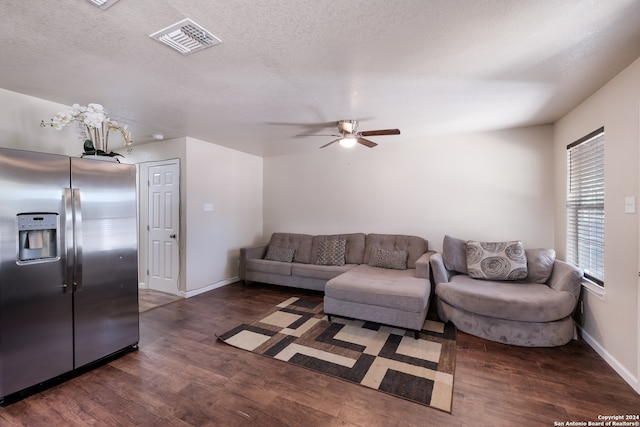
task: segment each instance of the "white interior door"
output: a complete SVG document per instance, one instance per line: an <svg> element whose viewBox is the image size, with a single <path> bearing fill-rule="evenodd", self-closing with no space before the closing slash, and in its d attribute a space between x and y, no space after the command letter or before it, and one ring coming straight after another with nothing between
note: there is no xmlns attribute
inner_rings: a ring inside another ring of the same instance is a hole
<svg viewBox="0 0 640 427"><path fill-rule="evenodd" d="M180 199L179 182L179 161L163 162L148 166L148 183L149 187L148 196L148 274L149 288L155 290L178 295L179 257L179 203Z"/></svg>

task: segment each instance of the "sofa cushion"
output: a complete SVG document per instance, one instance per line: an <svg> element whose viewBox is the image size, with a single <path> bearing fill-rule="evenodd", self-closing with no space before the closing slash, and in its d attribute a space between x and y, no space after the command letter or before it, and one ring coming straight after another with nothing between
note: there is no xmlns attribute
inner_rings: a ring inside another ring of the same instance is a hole
<svg viewBox="0 0 640 427"><path fill-rule="evenodd" d="M311 264L293 264L292 269L292 275L298 277L317 279L328 280L348 271L356 266L355 264L345 264L341 266L331 266Z"/></svg>
<svg viewBox="0 0 640 427"><path fill-rule="evenodd" d="M273 233L270 240L269 245L283 248L295 249L294 262L305 263L311 263L311 249L313 238L313 236L305 234L287 233Z"/></svg>
<svg viewBox="0 0 640 427"><path fill-rule="evenodd" d="M524 281L539 283L546 283L552 274L556 256L555 250L551 249L526 249L527 264L528 274Z"/></svg>
<svg viewBox="0 0 640 427"><path fill-rule="evenodd" d="M247 262L247 271L251 271L264 273L281 275L286 276L291 276L292 272L292 263L288 262L283 262L273 261L262 259L248 259Z"/></svg>
<svg viewBox="0 0 640 427"><path fill-rule="evenodd" d="M325 240L318 243L318 252L316 264L321 265L332 265L341 266L345 264L346 240L341 239L339 240Z"/></svg>
<svg viewBox="0 0 640 427"><path fill-rule="evenodd" d="M498 242L486 242L468 241L466 250L467 266L468 275L473 278L491 280L517 280L524 279L527 275L527 260L523 246L520 241Z"/></svg>
<svg viewBox="0 0 640 427"><path fill-rule="evenodd" d="M406 251L408 255L407 264L407 269L415 269L416 260L426 252L428 248L428 242L424 239L416 236L400 235L378 234L368 234L366 238L363 264L368 264L371 257L371 248L376 247L390 251Z"/></svg>
<svg viewBox="0 0 640 427"><path fill-rule="evenodd" d="M390 269L403 270L407 268L407 261L408 255L406 251L388 251L374 246L371 249L371 254L368 265L370 266Z"/></svg>
<svg viewBox="0 0 640 427"><path fill-rule="evenodd" d="M498 281L482 281L471 278L466 275L454 275L448 283L437 283L436 288L436 293L438 297L452 306L477 314L508 320L530 322L549 322L561 319L572 314L577 300L570 293L557 291L544 284L534 283L525 284L521 283Z"/></svg>
<svg viewBox="0 0 640 427"><path fill-rule="evenodd" d="M352 233L350 234L321 235L313 236L310 259L312 264L316 264L318 255L319 244L324 241L337 240L346 240L345 255L345 264L363 264L365 242L365 233Z"/></svg>
<svg viewBox="0 0 640 427"><path fill-rule="evenodd" d="M295 254L295 249L289 248L283 248L271 245L268 248L268 249L264 259L266 260L284 262L292 262Z"/></svg>
<svg viewBox="0 0 640 427"><path fill-rule="evenodd" d="M467 270L466 249L467 241L465 240L455 238L445 235L443 242L443 261L447 270L454 271L463 274L467 274Z"/></svg>
<svg viewBox="0 0 640 427"><path fill-rule="evenodd" d="M399 270L383 269L362 264L328 281L325 287L325 296L344 301L348 301L375 306L387 307L417 313L422 312L428 303L430 294L430 284L428 280L415 277L415 269Z"/></svg>

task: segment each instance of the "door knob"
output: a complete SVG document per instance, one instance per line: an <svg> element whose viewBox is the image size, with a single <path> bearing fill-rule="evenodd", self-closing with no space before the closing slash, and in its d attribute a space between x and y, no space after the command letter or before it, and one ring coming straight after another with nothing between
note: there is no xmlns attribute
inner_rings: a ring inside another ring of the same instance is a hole
<svg viewBox="0 0 640 427"><path fill-rule="evenodd" d="M176 234L173 234L169 235L170 238L175 239L176 238Z"/></svg>

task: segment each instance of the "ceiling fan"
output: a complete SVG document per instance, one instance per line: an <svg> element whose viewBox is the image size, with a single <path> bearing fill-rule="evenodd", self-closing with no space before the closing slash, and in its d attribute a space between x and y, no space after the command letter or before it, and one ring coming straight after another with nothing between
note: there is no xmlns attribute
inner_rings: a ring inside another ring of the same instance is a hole
<svg viewBox="0 0 640 427"><path fill-rule="evenodd" d="M338 142L345 147L351 147L358 143L371 148L375 147L378 144L363 137L389 135L399 135L401 130L397 129L376 130L357 132L358 120L341 120L337 122L339 134L327 135L309 135L312 136L332 136L338 138L334 140L320 147L320 148L324 148L334 143Z"/></svg>

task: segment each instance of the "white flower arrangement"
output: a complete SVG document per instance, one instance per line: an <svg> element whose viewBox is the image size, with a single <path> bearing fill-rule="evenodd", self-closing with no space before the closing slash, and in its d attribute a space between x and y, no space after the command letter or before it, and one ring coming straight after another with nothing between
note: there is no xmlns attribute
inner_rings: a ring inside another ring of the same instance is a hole
<svg viewBox="0 0 640 427"><path fill-rule="evenodd" d="M78 123L78 127L81 137L84 141L84 153L110 156L112 157L122 155L108 150L109 135L110 131L119 131L123 138L128 151L131 152L132 139L126 125L121 125L107 117L107 112L101 104L91 103L86 106L82 106L78 104L73 104L72 107L64 111L59 112L51 119L50 123L41 122L40 127L50 126L57 130L60 130L74 121Z"/></svg>

